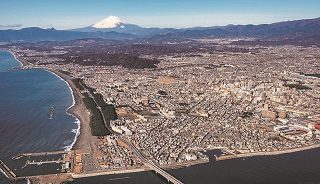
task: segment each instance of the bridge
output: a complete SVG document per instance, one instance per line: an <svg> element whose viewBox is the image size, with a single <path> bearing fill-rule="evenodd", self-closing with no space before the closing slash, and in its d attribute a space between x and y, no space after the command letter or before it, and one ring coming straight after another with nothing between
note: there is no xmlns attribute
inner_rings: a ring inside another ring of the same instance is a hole
<svg viewBox="0 0 320 184"><path fill-rule="evenodd" d="M157 173L158 173L168 180L169 181L174 184L184 184L176 178L171 175L164 170L162 169L158 166L151 160L147 159L147 157L139 150L130 142L121 137L119 137L119 139L130 147L131 149L143 163L149 167Z"/></svg>

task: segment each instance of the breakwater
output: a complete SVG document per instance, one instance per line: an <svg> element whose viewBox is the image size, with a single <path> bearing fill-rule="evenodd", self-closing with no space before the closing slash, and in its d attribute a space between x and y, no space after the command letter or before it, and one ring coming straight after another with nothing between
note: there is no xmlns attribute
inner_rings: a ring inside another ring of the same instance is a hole
<svg viewBox="0 0 320 184"><path fill-rule="evenodd" d="M1 169L10 180L15 180L16 178L16 174L4 163L1 159L0 162L0 167Z"/></svg>

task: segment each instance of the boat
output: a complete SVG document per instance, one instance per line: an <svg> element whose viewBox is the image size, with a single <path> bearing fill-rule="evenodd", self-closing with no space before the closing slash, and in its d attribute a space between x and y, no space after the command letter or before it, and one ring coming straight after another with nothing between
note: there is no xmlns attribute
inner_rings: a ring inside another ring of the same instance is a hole
<svg viewBox="0 0 320 184"><path fill-rule="evenodd" d="M56 111L56 108L54 107L52 107L50 113L50 118L48 119L53 119L55 111Z"/></svg>

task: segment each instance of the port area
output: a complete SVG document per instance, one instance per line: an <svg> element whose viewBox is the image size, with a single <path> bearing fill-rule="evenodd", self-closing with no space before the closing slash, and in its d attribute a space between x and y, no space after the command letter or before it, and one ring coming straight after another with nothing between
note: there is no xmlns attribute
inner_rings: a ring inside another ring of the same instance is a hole
<svg viewBox="0 0 320 184"><path fill-rule="evenodd" d="M10 160L6 160L6 164L4 161L0 160L1 169L10 180L16 180L29 179L38 183L51 183L48 181L55 181L55 182L71 180L72 179L71 174L72 162L74 155L74 151L58 151L54 152L32 153L23 154L15 156Z"/></svg>
<svg viewBox="0 0 320 184"><path fill-rule="evenodd" d="M18 180L29 179L33 183L62 183L70 181L77 178L81 178L104 175L120 174L147 171L152 169L142 164L138 164L134 167L123 169L101 169L96 161L96 155L87 150L73 150L69 151L61 151L51 152L35 153L21 154L5 160L6 163L0 160L1 169L9 179L14 181ZM169 164L162 166L165 169L174 169L186 167L196 164L199 164L209 162L209 159L193 161L188 162Z"/></svg>
<svg viewBox="0 0 320 184"><path fill-rule="evenodd" d="M108 174L117 174L146 171L151 169L143 167L132 168L127 170L111 170L105 171L99 170L96 162L96 158L94 154L87 150L73 150L69 151L59 151L51 152L33 153L29 153L17 155L4 161L0 159L0 167L3 172L7 178L13 181L28 179L32 181L32 183L61 183L71 181L75 178L79 178L103 175Z"/></svg>

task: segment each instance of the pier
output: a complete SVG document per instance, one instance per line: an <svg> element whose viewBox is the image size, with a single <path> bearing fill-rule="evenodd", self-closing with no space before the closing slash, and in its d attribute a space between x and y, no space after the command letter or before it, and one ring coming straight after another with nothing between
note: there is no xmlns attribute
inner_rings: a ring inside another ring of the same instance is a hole
<svg viewBox="0 0 320 184"><path fill-rule="evenodd" d="M51 155L62 154L66 154L70 151L54 151L52 152L45 152L35 153L31 153L21 154L24 156L40 156Z"/></svg>
<svg viewBox="0 0 320 184"><path fill-rule="evenodd" d="M44 164L57 163L63 163L63 160L53 160L49 161L51 160L41 161L30 161L28 159L26 165L40 165Z"/></svg>
<svg viewBox="0 0 320 184"><path fill-rule="evenodd" d="M51 155L62 154L66 154L70 151L54 151L52 152L46 152L32 153L28 153L22 154L12 157L12 160L16 160L21 158L25 156L27 157L30 156L42 156Z"/></svg>

